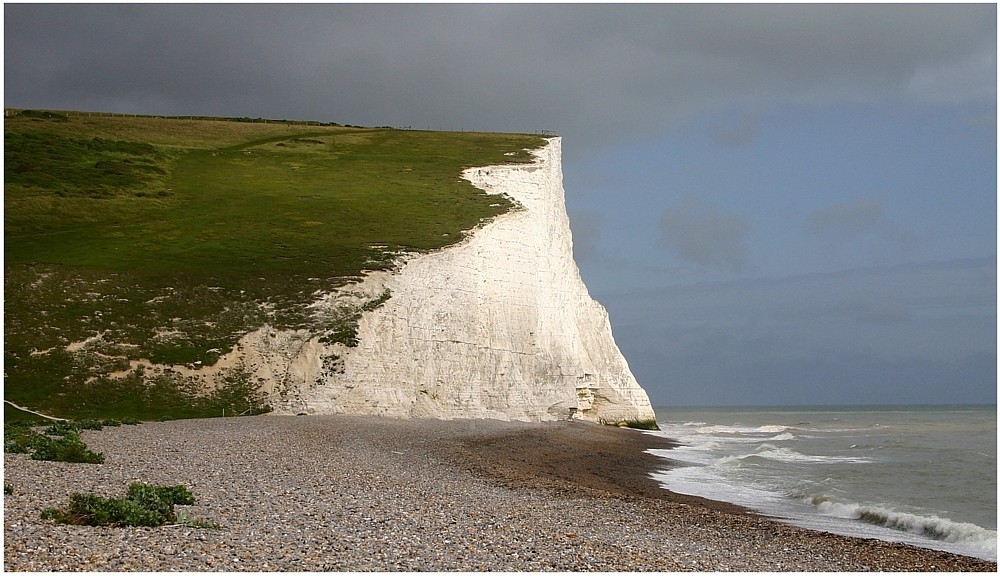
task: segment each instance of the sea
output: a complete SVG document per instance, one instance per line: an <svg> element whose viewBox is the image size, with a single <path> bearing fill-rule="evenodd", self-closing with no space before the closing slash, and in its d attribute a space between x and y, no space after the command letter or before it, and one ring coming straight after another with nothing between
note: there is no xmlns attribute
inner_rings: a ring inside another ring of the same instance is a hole
<svg viewBox="0 0 1000 576"><path fill-rule="evenodd" d="M661 431L655 432L682 444L677 448L651 451L671 463L654 476L666 490L742 505L794 525L845 535L899 542L997 561L997 407L990 406L856 406L846 407L654 408Z"/></svg>

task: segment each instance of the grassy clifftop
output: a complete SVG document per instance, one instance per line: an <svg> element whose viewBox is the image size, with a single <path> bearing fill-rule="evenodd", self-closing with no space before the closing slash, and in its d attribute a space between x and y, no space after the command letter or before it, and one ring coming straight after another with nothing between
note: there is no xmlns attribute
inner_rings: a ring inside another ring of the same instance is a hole
<svg viewBox="0 0 1000 576"><path fill-rule="evenodd" d="M266 323L281 328L306 328L335 339L350 326L320 326L303 311L317 293L355 279L365 270L390 268L395 252L435 250L461 239L463 232L510 208L506 199L486 195L459 177L464 167L531 160L526 150L542 146L542 138L528 135L426 132L273 122L137 117L25 111L5 119L5 399L63 417L137 417L145 419L209 416L242 411L258 402L251 383L235 372L218 391L206 395L179 376L148 377L139 369L122 378L107 376L129 369L131 359L198 367L212 364L244 334Z"/></svg>

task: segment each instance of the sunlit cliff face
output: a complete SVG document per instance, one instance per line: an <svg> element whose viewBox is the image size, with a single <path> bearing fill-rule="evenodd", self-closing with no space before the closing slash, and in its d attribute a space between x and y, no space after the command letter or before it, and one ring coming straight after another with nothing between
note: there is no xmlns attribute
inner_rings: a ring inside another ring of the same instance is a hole
<svg viewBox="0 0 1000 576"><path fill-rule="evenodd" d="M325 343L303 331L281 333L265 328L245 337L236 351L268 393L278 413L360 413L396 417L493 418L509 420L548 420L574 418L611 421L654 418L647 395L637 383L615 343L605 309L590 297L572 257L572 242L562 186L561 143L556 137L538 152L534 163L468 169L462 176L489 193L510 195L520 207L475 230L465 241L441 251L409 258L396 274L375 274L316 303L318 315L349 300L370 301L388 293L388 299L364 314L359 323L356 347Z"/></svg>

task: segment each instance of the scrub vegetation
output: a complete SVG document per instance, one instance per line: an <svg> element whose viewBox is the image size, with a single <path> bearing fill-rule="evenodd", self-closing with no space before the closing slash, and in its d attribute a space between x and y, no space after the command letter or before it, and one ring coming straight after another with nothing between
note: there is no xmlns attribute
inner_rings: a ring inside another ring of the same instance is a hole
<svg viewBox="0 0 1000 576"><path fill-rule="evenodd" d="M89 450L78 433L82 430L102 430L104 426L118 427L124 425L135 425L139 423L137 419L114 420L116 419L70 421L66 420L45 422L25 419L6 419L4 425L4 452L31 454L31 459L40 460L79 463L101 464L104 460L103 455Z"/></svg>
<svg viewBox="0 0 1000 576"><path fill-rule="evenodd" d="M41 518L62 524L121 527L131 526L156 527L176 523L199 528L220 528L217 524L207 520L194 518L184 513L175 510L175 505L193 505L195 501L194 497L185 485L168 486L156 486L137 482L129 485L125 498L107 498L89 494L75 493L71 495L69 505L63 509L49 508L42 512Z"/></svg>
<svg viewBox="0 0 1000 576"><path fill-rule="evenodd" d="M17 111L5 119L4 249L5 333L5 398L30 409L65 418L134 418L149 420L258 413L268 408L249 372L238 366L225 372L212 392L176 371L144 371L143 363L182 366L192 370L215 364L243 335L266 324L279 329L307 329L329 341L352 342L356 313L335 320L314 318L306 308L318 295L359 279L365 270L392 269L398 253L436 250L461 239L465 232L512 208L508 199L483 193L459 177L465 167L532 160L528 150L542 146L542 138L529 135L431 132L243 119L129 117L67 112ZM5 406L5 416L16 419L32 416ZM364 306L375 307L391 296L387 294Z"/></svg>
<svg viewBox="0 0 1000 576"><path fill-rule="evenodd" d="M104 462L103 455L90 450L80 438L79 427L66 422L60 422L51 426L43 431L39 431L24 421L18 421L4 424L4 451L11 453L30 453L33 460L40 460L79 463L99 464Z"/></svg>

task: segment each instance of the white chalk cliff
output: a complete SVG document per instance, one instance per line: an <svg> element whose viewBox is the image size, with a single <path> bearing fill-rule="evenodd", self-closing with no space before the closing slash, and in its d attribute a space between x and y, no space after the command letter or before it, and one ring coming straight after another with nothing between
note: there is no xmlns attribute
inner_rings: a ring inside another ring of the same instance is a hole
<svg viewBox="0 0 1000 576"><path fill-rule="evenodd" d="M440 251L410 257L395 274L376 272L360 283L324 297L312 306L317 317L334 316L348 302L364 302L385 294L391 296L377 308L363 314L358 327L356 347L324 343L304 331L278 332L266 327L245 337L235 351L271 393L271 401L277 412L370 414L397 417L488 418L511 420L545 420L573 418L614 421L655 418L648 397L636 381L614 341L606 310L590 297L573 258L572 241L562 185L561 140L553 137L536 155L535 162L469 169L462 176L489 193L507 195L520 206L479 228L463 241Z"/></svg>

